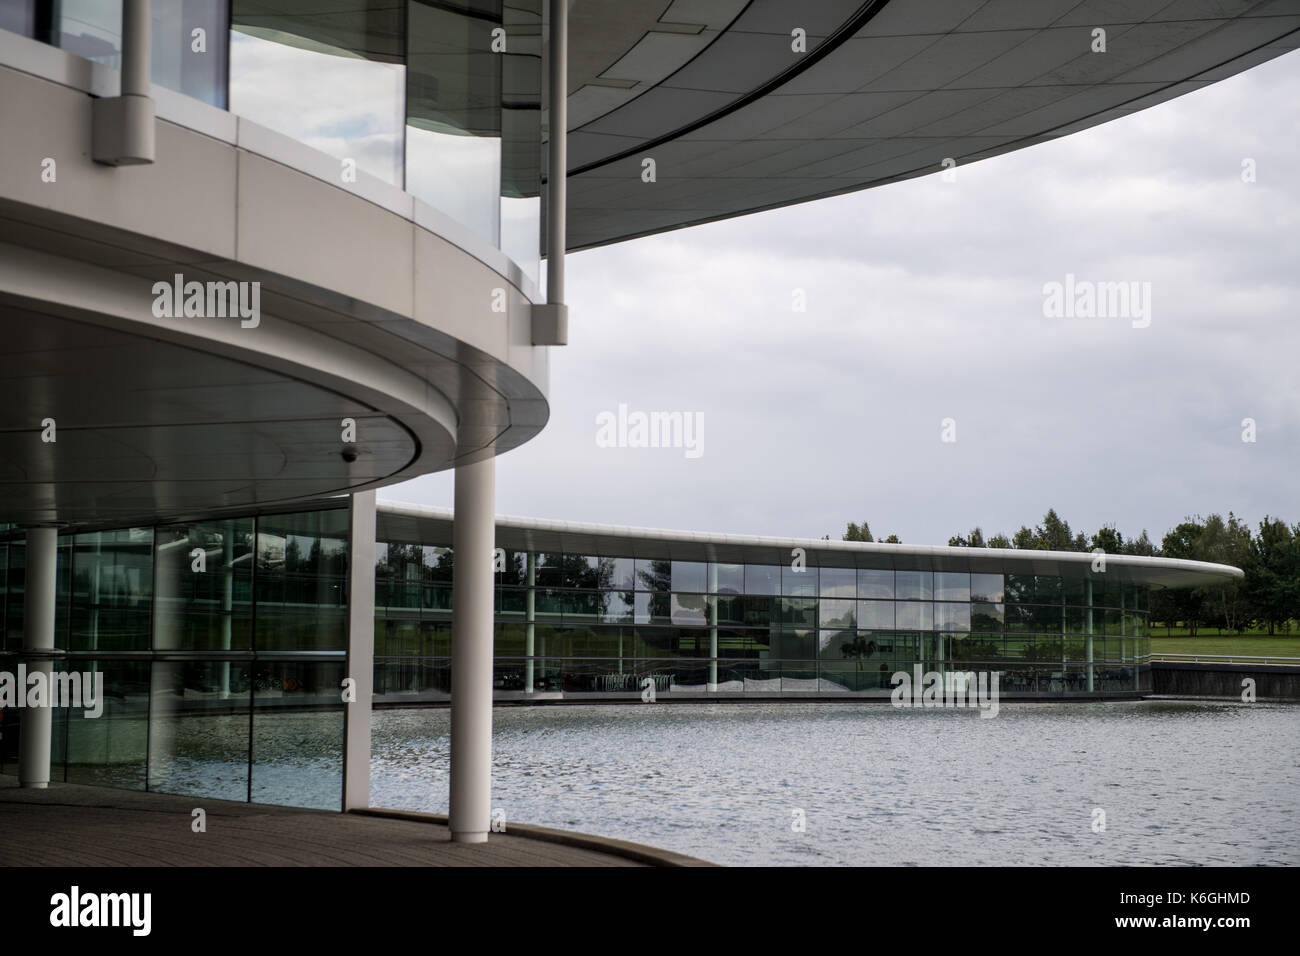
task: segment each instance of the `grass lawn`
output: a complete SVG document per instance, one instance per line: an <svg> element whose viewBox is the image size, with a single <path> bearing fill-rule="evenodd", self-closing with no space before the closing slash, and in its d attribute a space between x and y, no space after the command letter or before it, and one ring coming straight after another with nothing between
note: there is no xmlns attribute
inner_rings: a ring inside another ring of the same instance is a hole
<svg viewBox="0 0 1300 956"><path fill-rule="evenodd" d="M1249 636L1236 637L1226 636L1186 637L1151 637L1151 651L1154 656L1161 653L1178 654L1239 655L1258 657L1274 656L1300 658L1300 636L1294 634L1287 636Z"/></svg>

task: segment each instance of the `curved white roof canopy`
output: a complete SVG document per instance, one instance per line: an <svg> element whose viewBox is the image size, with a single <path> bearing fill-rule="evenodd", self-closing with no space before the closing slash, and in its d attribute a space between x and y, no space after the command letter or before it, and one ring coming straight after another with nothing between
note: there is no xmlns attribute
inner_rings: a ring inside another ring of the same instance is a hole
<svg viewBox="0 0 1300 956"><path fill-rule="evenodd" d="M500 516L496 518L496 546L511 550L730 563L788 564L794 547L804 549L809 566L914 569L1050 575L1088 577L1095 555L1088 553L870 543L678 531ZM1195 586L1245 577L1241 570L1231 566L1186 560L1123 555L1106 555L1106 574L1117 579L1161 587ZM452 540L453 510L380 500L378 504L377 539L381 541L426 544Z"/></svg>

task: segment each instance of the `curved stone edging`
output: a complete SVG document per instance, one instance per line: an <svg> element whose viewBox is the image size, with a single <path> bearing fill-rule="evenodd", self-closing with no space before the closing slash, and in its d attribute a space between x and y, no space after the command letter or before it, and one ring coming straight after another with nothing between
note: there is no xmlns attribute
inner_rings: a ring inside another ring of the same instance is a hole
<svg viewBox="0 0 1300 956"><path fill-rule="evenodd" d="M507 830L511 835L583 849L606 853L650 866L665 867L713 867L717 864L674 852L627 841L539 826L512 823ZM348 813L447 826L449 816L442 814L377 808L352 809Z"/></svg>

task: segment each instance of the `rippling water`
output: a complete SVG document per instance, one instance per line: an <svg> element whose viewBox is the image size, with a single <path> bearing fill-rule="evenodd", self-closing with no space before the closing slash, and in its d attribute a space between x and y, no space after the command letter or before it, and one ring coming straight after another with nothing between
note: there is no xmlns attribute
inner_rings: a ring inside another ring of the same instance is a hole
<svg viewBox="0 0 1300 956"><path fill-rule="evenodd" d="M995 720L971 712L830 703L755 702L732 704L589 705L496 709L492 806L504 809L507 821L540 824L633 840L728 864L988 865L1055 864L1140 865L1144 864L1300 864L1300 705L1160 702L1004 705ZM446 813L448 800L448 710L414 709L374 713L372 805ZM1105 831L1094 832L1094 808L1105 811ZM804 811L805 832L794 832L795 809Z"/></svg>

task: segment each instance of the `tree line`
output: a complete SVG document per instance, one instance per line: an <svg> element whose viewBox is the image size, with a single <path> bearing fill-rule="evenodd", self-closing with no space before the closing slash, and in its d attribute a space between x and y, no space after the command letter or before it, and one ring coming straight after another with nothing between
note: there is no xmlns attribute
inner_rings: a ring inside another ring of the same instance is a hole
<svg viewBox="0 0 1300 956"><path fill-rule="evenodd" d="M1266 516L1255 530L1232 514L1189 517L1165 534L1157 546L1145 529L1136 537L1126 537L1113 525L1104 526L1090 535L1073 529L1051 508L1038 526L1019 528L1013 535L995 534L986 538L981 528L949 538L949 546L1087 552L1102 549L1105 553L1185 559L1224 564L1243 569L1245 578L1191 588L1153 589L1150 596L1151 624L1185 625L1193 637L1201 627L1214 627L1240 633L1257 626L1267 629L1267 634L1290 633L1291 623L1300 619L1300 523L1289 525L1286 521ZM874 540L867 522L848 524L842 540L870 542ZM879 540L889 543L902 543L895 534Z"/></svg>

